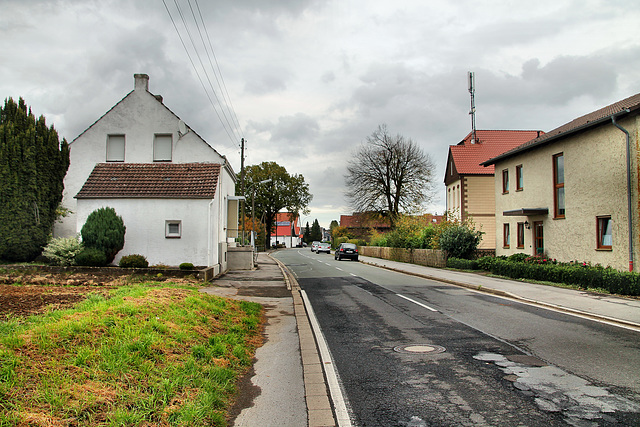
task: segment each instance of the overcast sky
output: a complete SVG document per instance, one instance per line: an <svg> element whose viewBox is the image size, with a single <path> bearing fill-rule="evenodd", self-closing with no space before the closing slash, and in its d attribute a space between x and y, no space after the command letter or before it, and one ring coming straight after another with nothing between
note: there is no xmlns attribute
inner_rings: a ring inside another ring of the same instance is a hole
<svg viewBox="0 0 640 427"><path fill-rule="evenodd" d="M238 175L240 170L239 137L247 139L247 165L273 160L305 178L314 197L308 222L318 218L322 227L352 211L344 199L344 167L356 147L382 123L392 132L412 138L430 155L437 166L434 177L437 194L425 212L444 212L444 169L449 146L460 142L471 130L467 71L476 72L477 129L528 129L548 131L579 116L640 92L640 4L635 0L440 1L432 0L198 0L100 0L0 0L0 97L23 97L37 116L41 114L70 142L133 89L135 72L150 75L150 92L162 95L167 106L231 162ZM211 80L216 90L215 59L239 123L238 132L228 126L207 81ZM177 2L199 52L193 49L176 4ZM197 29L214 49L207 57ZM205 21L196 28L194 17ZM198 52L207 71L201 68Z"/></svg>

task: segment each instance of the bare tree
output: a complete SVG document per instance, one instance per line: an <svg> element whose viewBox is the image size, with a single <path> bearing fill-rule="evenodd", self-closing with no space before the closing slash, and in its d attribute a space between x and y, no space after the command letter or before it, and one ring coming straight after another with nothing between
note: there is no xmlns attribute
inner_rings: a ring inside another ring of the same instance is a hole
<svg viewBox="0 0 640 427"><path fill-rule="evenodd" d="M378 212L389 216L392 224L400 212L412 213L420 211L422 206L432 198L433 194L432 180L435 167L430 157L412 140L401 135L391 136L385 125L380 125L356 151L347 166L346 183L347 188L346 197L355 211L366 212Z"/></svg>

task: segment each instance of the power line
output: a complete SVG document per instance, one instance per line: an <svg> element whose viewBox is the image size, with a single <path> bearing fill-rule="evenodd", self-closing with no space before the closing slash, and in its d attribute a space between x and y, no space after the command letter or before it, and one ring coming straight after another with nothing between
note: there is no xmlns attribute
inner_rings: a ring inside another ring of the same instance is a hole
<svg viewBox="0 0 640 427"><path fill-rule="evenodd" d="M179 4L177 0L173 0L179 14L194 51L198 59L203 72L215 97L221 112L225 118L225 121L221 116L209 92L186 44L183 37L180 32L173 16L165 0L162 1L178 36L200 83L219 120L232 143L236 146L239 146L239 141L242 137L238 138L237 135L242 135L236 114L236 122L232 126L224 110L223 105L214 88L206 68L199 53ZM200 35L206 50L206 46L201 33ZM195 19L195 15L189 3L191 9ZM198 31L200 32L199 26Z"/></svg>

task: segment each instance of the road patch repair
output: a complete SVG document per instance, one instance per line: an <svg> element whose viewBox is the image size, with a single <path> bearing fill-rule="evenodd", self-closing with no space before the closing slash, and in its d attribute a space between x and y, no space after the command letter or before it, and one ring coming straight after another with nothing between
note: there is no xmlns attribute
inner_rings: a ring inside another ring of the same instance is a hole
<svg viewBox="0 0 640 427"><path fill-rule="evenodd" d="M534 397L535 402L542 411L562 413L569 425L598 425L596 424L584 424L589 421L600 420L606 423L616 423L615 419L610 418L607 414L616 412L629 413L640 413L640 405L620 396L611 393L604 388L593 385L586 380L566 372L557 367L549 365L534 357L523 355L506 356L499 354L482 352L472 357L477 360L495 364L506 374L505 379L512 382L514 387L527 396Z"/></svg>

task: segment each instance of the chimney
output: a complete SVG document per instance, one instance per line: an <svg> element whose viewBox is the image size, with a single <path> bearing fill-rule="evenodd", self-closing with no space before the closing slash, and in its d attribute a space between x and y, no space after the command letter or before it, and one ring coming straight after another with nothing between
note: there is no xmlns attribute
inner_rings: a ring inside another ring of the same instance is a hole
<svg viewBox="0 0 640 427"><path fill-rule="evenodd" d="M134 89L137 90L141 90L148 91L148 86L149 76L146 74L134 74L134 82L135 80Z"/></svg>

